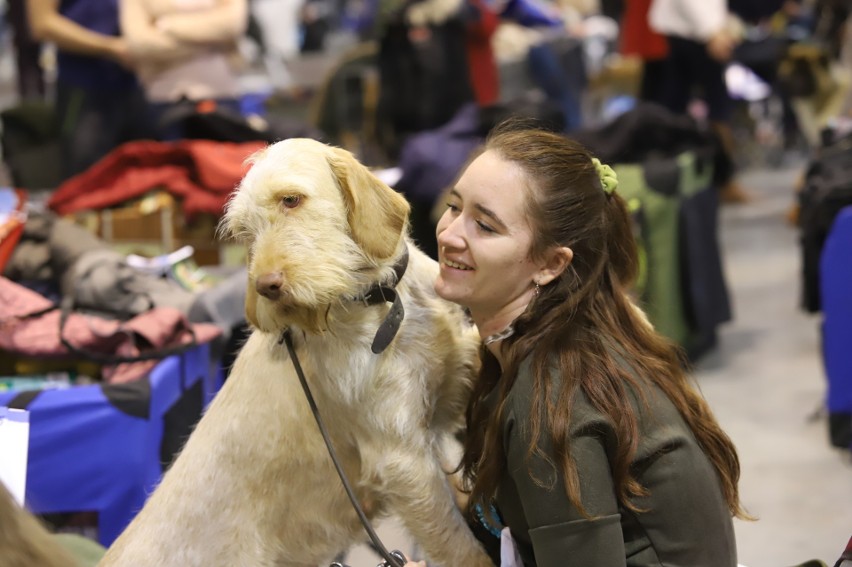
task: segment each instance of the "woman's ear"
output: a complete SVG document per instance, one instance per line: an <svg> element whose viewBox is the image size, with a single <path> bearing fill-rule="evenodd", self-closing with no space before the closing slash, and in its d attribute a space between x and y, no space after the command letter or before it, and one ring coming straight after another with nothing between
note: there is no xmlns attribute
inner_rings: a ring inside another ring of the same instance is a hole
<svg viewBox="0 0 852 567"><path fill-rule="evenodd" d="M565 247L556 247L549 252L544 264L540 269L534 280L538 285L543 286L548 284L560 275L570 264L573 258L573 252L571 248Z"/></svg>

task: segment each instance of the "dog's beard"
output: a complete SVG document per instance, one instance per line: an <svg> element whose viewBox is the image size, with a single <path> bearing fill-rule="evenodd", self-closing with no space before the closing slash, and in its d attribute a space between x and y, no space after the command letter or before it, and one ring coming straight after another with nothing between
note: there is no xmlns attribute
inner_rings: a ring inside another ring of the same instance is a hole
<svg viewBox="0 0 852 567"><path fill-rule="evenodd" d="M263 300L258 302L255 315L256 323L263 332L278 332L289 327L295 327L311 334L322 334L327 328L327 309L312 309L291 305L284 305Z"/></svg>

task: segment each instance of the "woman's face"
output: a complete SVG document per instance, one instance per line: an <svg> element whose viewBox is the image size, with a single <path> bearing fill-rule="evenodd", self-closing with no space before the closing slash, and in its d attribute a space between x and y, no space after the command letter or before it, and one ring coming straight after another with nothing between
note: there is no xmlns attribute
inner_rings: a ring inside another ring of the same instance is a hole
<svg viewBox="0 0 852 567"><path fill-rule="evenodd" d="M435 284L436 292L443 298L469 308L474 319L491 317L505 311L522 311L533 297L534 281L540 270L539 265L530 258L532 232L526 217L524 204L529 190L528 181L519 167L488 151L473 161L463 174L449 197L448 206L437 226L437 240L439 247L440 272Z"/></svg>

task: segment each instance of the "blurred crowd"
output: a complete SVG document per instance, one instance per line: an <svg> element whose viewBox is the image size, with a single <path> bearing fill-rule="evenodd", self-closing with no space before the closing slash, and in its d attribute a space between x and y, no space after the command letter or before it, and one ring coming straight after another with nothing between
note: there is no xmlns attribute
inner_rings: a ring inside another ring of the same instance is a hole
<svg viewBox="0 0 852 567"><path fill-rule="evenodd" d="M567 133L582 128L590 113L583 105L585 93L596 80L618 81L621 73L635 82L635 98L703 118L730 154L735 153L731 122L737 88L732 88L731 64L747 69L780 103L785 144L818 144L821 129L849 110L849 2L842 0L8 0L4 20L13 33L20 100L50 100L61 148L63 180L83 171L123 142L136 139L177 140L190 135L182 126L180 109L201 104L237 115L247 113L248 97L239 79L246 69L247 40L263 60L285 66L308 53L323 52L330 37L345 32L371 48L369 64L378 69L377 122L370 127L389 161L397 160L409 136L445 127L473 106L477 112L507 101L513 78L507 74L510 62L523 60L524 77L544 95L533 113L554 118ZM55 79L45 81L43 44L55 45ZM733 177L721 193L729 201L745 200L747 196ZM490 124L494 117L487 111L476 118ZM358 129L365 126L361 116L349 117ZM348 109L349 115L363 113L363 104ZM368 96L362 83L359 96Z"/></svg>

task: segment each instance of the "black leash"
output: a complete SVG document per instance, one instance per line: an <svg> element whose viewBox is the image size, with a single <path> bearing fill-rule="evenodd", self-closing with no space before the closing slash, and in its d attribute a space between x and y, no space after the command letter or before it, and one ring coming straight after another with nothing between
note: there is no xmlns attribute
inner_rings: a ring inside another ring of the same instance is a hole
<svg viewBox="0 0 852 567"><path fill-rule="evenodd" d="M337 455L306 380L295 351L289 328L282 333L279 343L283 341L286 345L291 359L312 412L328 450L329 454L350 500L375 549L386 562L387 567L403 567L405 563L404 556L398 551L389 552L376 534L359 503L338 459ZM332 567L338 566L343 567L338 563L334 563Z"/></svg>
<svg viewBox="0 0 852 567"><path fill-rule="evenodd" d="M337 455L306 380L292 342L292 337L289 328L282 333L279 343L285 343L302 387L338 475L351 502L376 551L385 561L378 567L403 567L406 562L404 555L397 550L389 552L376 534L359 503L338 459ZM394 266L395 281L389 284L374 284L361 299L367 305L375 305L391 302L391 308L381 324L371 345L371 351L375 354L379 354L387 348L396 336L404 316L404 309L400 296L394 288L402 278L407 268L409 257L408 247L404 245L403 252ZM346 567L339 563L333 563L331 567Z"/></svg>

